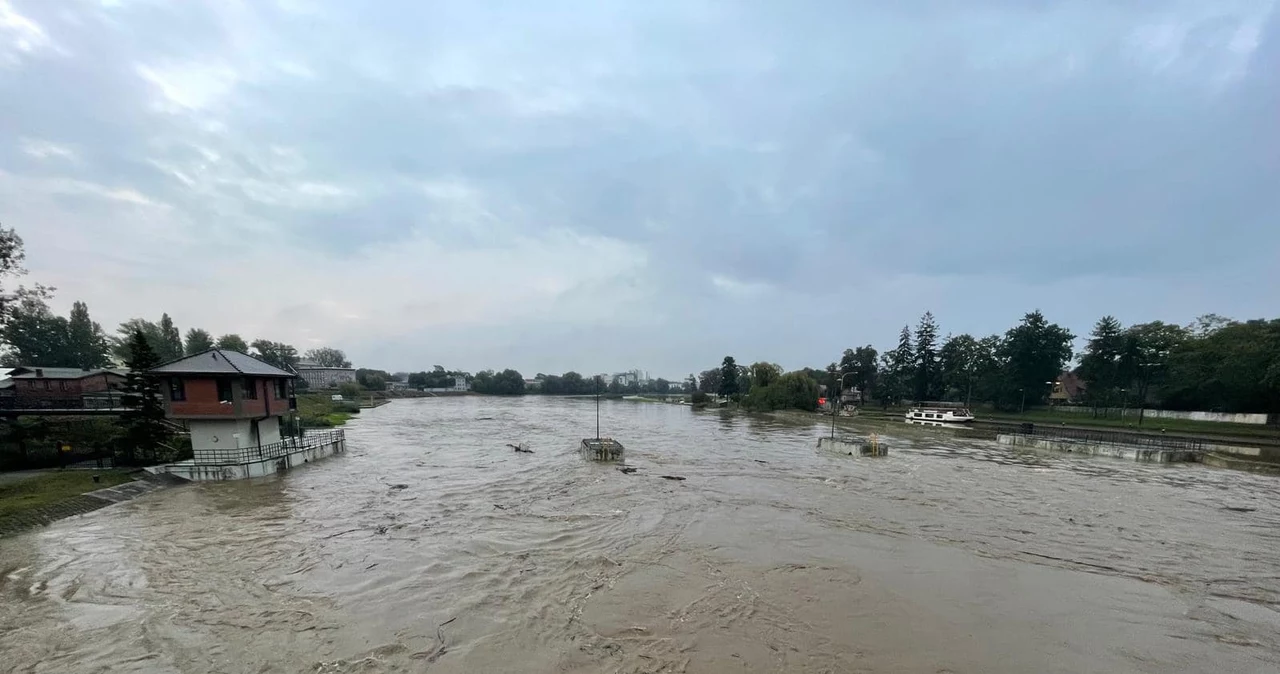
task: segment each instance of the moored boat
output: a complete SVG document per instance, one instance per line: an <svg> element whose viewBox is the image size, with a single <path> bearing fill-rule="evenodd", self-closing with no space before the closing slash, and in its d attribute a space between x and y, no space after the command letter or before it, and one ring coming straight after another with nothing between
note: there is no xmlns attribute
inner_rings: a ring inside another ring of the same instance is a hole
<svg viewBox="0 0 1280 674"><path fill-rule="evenodd" d="M968 423L974 421L975 417L962 403L933 402L924 402L910 408L905 414L905 418L909 421L920 421L950 423Z"/></svg>

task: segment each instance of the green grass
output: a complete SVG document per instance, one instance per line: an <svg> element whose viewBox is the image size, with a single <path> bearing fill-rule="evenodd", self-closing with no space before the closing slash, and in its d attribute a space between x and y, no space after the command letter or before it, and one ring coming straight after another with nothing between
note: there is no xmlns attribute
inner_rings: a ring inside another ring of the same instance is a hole
<svg viewBox="0 0 1280 674"><path fill-rule="evenodd" d="M329 392L298 395L298 413L304 427L317 428L340 426L344 424L353 416L359 413L360 409L357 402L351 401L334 402L330 398Z"/></svg>
<svg viewBox="0 0 1280 674"><path fill-rule="evenodd" d="M44 473L17 481L0 484L0 517L16 514L35 508L88 492L117 485L131 481L131 476L124 471L107 470L99 471L73 470ZM94 483L92 477L96 474L100 476L100 483Z"/></svg>

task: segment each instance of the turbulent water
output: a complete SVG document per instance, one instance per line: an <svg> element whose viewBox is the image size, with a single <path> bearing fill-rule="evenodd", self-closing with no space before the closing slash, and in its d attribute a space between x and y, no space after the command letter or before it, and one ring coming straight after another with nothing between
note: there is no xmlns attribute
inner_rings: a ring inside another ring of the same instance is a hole
<svg viewBox="0 0 1280 674"><path fill-rule="evenodd" d="M1029 453L989 442L957 440L946 430L887 425L875 428L892 451L886 459L852 458L817 451L820 421L749 417L627 401L602 404L603 430L625 442L633 475L580 459L577 439L594 433L591 400L464 398L405 400L365 413L348 427L349 452L269 480L174 488L0 542L0 670L23 672L953 672L1280 672L1280 480L1196 466L1155 466ZM514 453L507 443L527 442L535 454Z"/></svg>

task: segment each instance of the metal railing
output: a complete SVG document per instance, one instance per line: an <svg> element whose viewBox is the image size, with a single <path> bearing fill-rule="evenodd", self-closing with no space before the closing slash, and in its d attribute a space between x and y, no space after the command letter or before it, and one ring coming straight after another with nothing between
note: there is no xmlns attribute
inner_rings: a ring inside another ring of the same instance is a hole
<svg viewBox="0 0 1280 674"><path fill-rule="evenodd" d="M1055 439L1146 448L1185 451L1204 452L1205 448L1203 441L1193 438L1175 437L1119 431L1092 430L1023 424L1016 430L1018 434L1055 440Z"/></svg>
<svg viewBox="0 0 1280 674"><path fill-rule="evenodd" d="M0 397L0 410L36 411L49 410L96 410L119 411L125 409L124 396L119 393L94 392L80 395L60 396L40 396L24 395Z"/></svg>
<svg viewBox="0 0 1280 674"><path fill-rule="evenodd" d="M318 432L308 432L302 437L291 437L276 443L246 447L219 449L193 449L193 458L196 463L206 465L237 465L278 458L287 454L305 449L314 448L342 441L346 438L343 429Z"/></svg>

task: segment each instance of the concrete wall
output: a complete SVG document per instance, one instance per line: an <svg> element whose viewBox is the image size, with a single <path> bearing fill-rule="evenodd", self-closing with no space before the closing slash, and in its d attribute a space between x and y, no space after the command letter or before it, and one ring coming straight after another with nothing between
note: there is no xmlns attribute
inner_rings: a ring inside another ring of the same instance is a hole
<svg viewBox="0 0 1280 674"><path fill-rule="evenodd" d="M1230 413L1224 413L1196 411L1154 410L1148 409L1143 412L1144 418L1157 418L1202 421L1210 422L1266 425L1268 414ZM1093 414L1093 408L1086 406L1062 406L1051 409L1054 413L1079 414ZM1138 409L1111 408L1107 411L1111 415L1136 419L1138 415Z"/></svg>
<svg viewBox="0 0 1280 674"><path fill-rule="evenodd" d="M260 440L260 444L264 445L276 443L281 441L280 426L280 417L273 416L258 421L258 428Z"/></svg>
<svg viewBox="0 0 1280 674"><path fill-rule="evenodd" d="M1164 449L1126 445L1047 438L1014 434L1002 434L997 436L997 441L1001 444L1070 453L1126 459L1140 462L1155 463L1194 462L1199 461L1200 453L1187 450Z"/></svg>
<svg viewBox="0 0 1280 674"><path fill-rule="evenodd" d="M190 480L210 481L243 479L269 476L287 469L304 465L322 458L345 452L346 446L345 439L303 449L272 459L233 465L221 466L202 465L189 461L147 469L159 473L166 473Z"/></svg>

